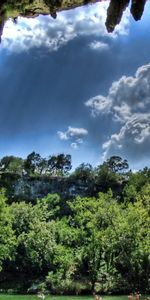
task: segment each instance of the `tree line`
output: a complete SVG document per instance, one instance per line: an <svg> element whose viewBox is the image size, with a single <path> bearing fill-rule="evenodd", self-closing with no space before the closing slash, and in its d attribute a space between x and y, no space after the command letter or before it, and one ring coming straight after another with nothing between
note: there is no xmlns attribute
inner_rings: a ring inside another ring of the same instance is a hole
<svg viewBox="0 0 150 300"><path fill-rule="evenodd" d="M61 153L57 155L52 155L47 158L43 158L40 154L33 151L33 152L28 155L25 159L11 155L9 156L5 156L0 159L0 173L12 173L20 175L27 175L31 176L42 175L46 175L63 176L68 175L72 168L71 155ZM103 163L103 169L107 169L115 173L121 172L127 170L129 167L127 160L122 158L118 156L112 156ZM75 170L75 174L79 177L87 177L92 174L94 170L90 164L83 163Z"/></svg>
<svg viewBox="0 0 150 300"><path fill-rule="evenodd" d="M0 172L3 173L11 173L21 175L21 176L26 175L32 176L41 175L48 175L63 176L67 174L71 169L72 168L71 161L71 155L67 154L68 155L62 154L54 155L50 156L47 158L42 158L40 154L36 153L34 151L31 153L24 159L20 157L16 157L11 155L9 156L4 156L0 161Z"/></svg>

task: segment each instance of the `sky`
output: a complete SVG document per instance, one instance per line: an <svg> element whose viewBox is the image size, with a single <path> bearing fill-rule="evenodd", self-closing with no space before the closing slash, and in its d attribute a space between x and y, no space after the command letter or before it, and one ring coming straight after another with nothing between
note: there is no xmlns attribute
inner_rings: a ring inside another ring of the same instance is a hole
<svg viewBox="0 0 150 300"><path fill-rule="evenodd" d="M74 168L83 162L91 163L94 167L113 155L118 155L127 160L132 169L137 170L146 166L150 167L150 37L150 21L148 13L150 6L150 1L148 1L141 22L135 22L127 9L122 20L113 33L106 33L105 23L108 1L102 2L58 13L56 21L49 16L42 16L32 19L19 18L16 26L10 19L5 25L0 48L0 157L11 155L25 157L33 151L40 153L42 157L60 153L71 154Z"/></svg>

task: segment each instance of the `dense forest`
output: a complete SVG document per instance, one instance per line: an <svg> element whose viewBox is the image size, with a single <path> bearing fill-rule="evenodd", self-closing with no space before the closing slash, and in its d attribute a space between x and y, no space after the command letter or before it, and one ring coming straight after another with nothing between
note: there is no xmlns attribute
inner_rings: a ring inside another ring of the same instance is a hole
<svg viewBox="0 0 150 300"><path fill-rule="evenodd" d="M102 164L94 168L89 164L82 164L71 173L71 156L62 154L51 156L43 159L39 154L33 152L24 159L12 156L3 157L0 162L0 177L10 180L10 176L29 177L62 177L78 179L89 184L94 183L95 189L91 191L91 196L85 197L78 196L73 199L62 199L56 194L49 194L45 197L36 201L24 201L20 199L9 199L9 192L1 187L0 194L0 289L6 291L34 293L38 290L55 294L71 294L108 293L123 294L137 289L147 294L150 290L150 170L147 166L142 170L135 172L130 171L128 161L113 155Z"/></svg>

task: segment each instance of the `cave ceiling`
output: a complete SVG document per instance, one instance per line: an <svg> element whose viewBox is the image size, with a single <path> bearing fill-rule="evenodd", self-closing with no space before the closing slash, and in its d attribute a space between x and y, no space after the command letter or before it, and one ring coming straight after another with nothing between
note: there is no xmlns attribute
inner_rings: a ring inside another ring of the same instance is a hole
<svg viewBox="0 0 150 300"><path fill-rule="evenodd" d="M8 18L12 18L17 23L17 17L20 16L31 18L35 17L39 15L51 15L54 19L57 18L57 13L61 11L66 10L72 9L77 7L102 1L108 1L106 0L98 0L100 1L94 0L15 0L17 1L11 0L0 0L0 39L3 32L4 25ZM107 11L107 15L105 24L108 32L113 32L115 26L121 22L122 16L127 7L129 7L131 14L136 22L137 21L140 20L143 14L145 5L147 0L111 0L108 7Z"/></svg>

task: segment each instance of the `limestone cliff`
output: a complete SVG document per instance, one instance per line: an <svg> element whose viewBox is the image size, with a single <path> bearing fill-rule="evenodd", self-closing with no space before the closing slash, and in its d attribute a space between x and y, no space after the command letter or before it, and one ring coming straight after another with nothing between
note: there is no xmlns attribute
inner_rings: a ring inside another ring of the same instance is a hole
<svg viewBox="0 0 150 300"><path fill-rule="evenodd" d="M7 196L10 202L17 200L21 200L30 201L34 202L36 199L40 199L44 197L48 194L57 194L63 199L70 199L75 197L79 195L82 197L94 195L96 191L96 187L94 182L87 182L87 180L75 179L72 177L58 177L42 176L36 177L22 176L15 174L3 173L0 177L0 188L2 187L6 189Z"/></svg>
<svg viewBox="0 0 150 300"><path fill-rule="evenodd" d="M64 10L72 9L76 7L94 3L98 1L107 1L105 0L0 0L0 40L2 34L5 21L10 17L16 20L18 16L31 17L35 17L40 14L45 15L50 14L53 18L57 18L57 12ZM133 17L136 21L140 19L142 15L144 10L145 4L147 0L111 0L109 6L107 13L106 25L108 32L112 32L117 24L120 22L124 11L131 2L131 8L130 10Z"/></svg>

